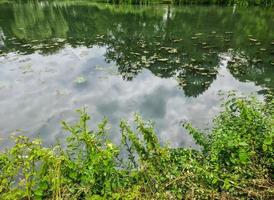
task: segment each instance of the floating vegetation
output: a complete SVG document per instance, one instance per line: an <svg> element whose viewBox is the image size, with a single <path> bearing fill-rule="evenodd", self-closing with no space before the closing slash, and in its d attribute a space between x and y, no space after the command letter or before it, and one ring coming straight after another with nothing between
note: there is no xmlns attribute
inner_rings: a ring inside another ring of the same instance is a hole
<svg viewBox="0 0 274 200"><path fill-rule="evenodd" d="M34 71L32 69L32 64L30 63L26 63L28 64L25 64L19 67L22 71L23 74L29 73Z"/></svg>
<svg viewBox="0 0 274 200"><path fill-rule="evenodd" d="M158 58L157 61L165 62L169 60L166 58Z"/></svg>
<svg viewBox="0 0 274 200"><path fill-rule="evenodd" d="M177 78L177 79L179 86L183 87L186 86L187 86L187 82L184 80L179 79L181 78Z"/></svg>
<svg viewBox="0 0 274 200"><path fill-rule="evenodd" d="M80 76L76 77L77 78L73 81L77 84L82 84L87 82L87 78L83 76Z"/></svg>
<svg viewBox="0 0 274 200"><path fill-rule="evenodd" d="M177 49L175 48L170 48L168 51L168 53L174 54L172 53L178 53Z"/></svg>
<svg viewBox="0 0 274 200"><path fill-rule="evenodd" d="M130 52L130 54L138 56L142 55L141 54L136 52Z"/></svg>
<svg viewBox="0 0 274 200"><path fill-rule="evenodd" d="M30 47L32 45L28 44L23 44L20 46L25 47Z"/></svg>
<svg viewBox="0 0 274 200"><path fill-rule="evenodd" d="M264 62L260 59L257 59L255 58L251 60L253 63L259 63Z"/></svg>
<svg viewBox="0 0 274 200"><path fill-rule="evenodd" d="M252 60L245 55L244 54L240 52L230 51L230 55L231 59L228 63L228 67L231 71L232 73L237 75L240 74L246 74L246 70L248 67L250 62L252 62ZM260 61L260 59L258 59L254 58L253 60L255 63L259 63Z"/></svg>
<svg viewBox="0 0 274 200"><path fill-rule="evenodd" d="M155 42L156 47L157 46L160 46L162 44L159 42Z"/></svg>
<svg viewBox="0 0 274 200"><path fill-rule="evenodd" d="M253 42L257 42L257 39L253 38L249 38L249 41Z"/></svg>
<svg viewBox="0 0 274 200"><path fill-rule="evenodd" d="M103 39L104 37L104 35L96 35L96 38L99 39Z"/></svg>
<svg viewBox="0 0 274 200"><path fill-rule="evenodd" d="M62 49L71 48L76 48L82 46L89 48L105 47L104 59L108 62L112 62L116 64L117 73L122 73L125 78L127 73L129 78L134 77L144 69L150 70L154 75L164 77L174 77L183 68L192 81L188 81L190 88L190 85L200 79L205 82L204 77L206 73L208 77L212 78L217 74L213 71L214 66L220 66L218 55L222 52L226 52L230 48L243 50L247 56L248 65L244 64L235 57L227 64L236 71L235 72L239 78L238 74L247 74L245 70L239 68L258 68L265 73L273 72L269 68L274 64L271 58L274 53L272 46L274 42L271 36L272 31L266 33L266 28L270 22L264 18L262 29L257 29L246 22L246 18L239 19L248 27L243 31L241 26L235 26L236 21L232 20L230 15L226 16L226 11L218 13L213 12L214 16L212 22L220 17L224 17L227 19L218 24L213 24L209 26L205 25L208 21L204 16L208 16L210 9L203 13L203 17L186 14L190 12L178 12L175 7L176 17L169 19L171 23L167 26L162 23L162 14L156 16L152 19L148 17L148 13L143 12L141 17L134 12L143 8L134 9L131 14L124 14L125 18L116 16L116 11L110 14L109 11L99 12L97 6L89 8L103 17L101 22L97 24L80 12L77 15L78 22L72 14L74 12L70 7L71 12L67 13L63 8L60 10L68 24L62 22L55 27L50 26L49 35L39 33L35 34L35 31L39 31L36 27L24 26L24 30L28 32L26 27L30 27L32 35L28 34L32 37L18 37L21 35L4 30L5 36L5 45L11 45L6 47L1 47L0 51L1 55L15 51L19 54L31 54L36 52L42 55L52 55ZM72 59L85 59L88 54L93 52L80 49L75 55L70 54ZM242 80L253 80L255 77L241 76ZM67 24L62 33L58 32L59 28ZM264 31L269 38L265 39L260 33ZM45 23L37 16L37 22ZM188 8L177 8L184 10L189 11ZM17 28L21 26L12 23ZM210 70L203 70L204 66ZM101 71L107 72L107 68ZM236 66L238 61L240 66ZM259 17L253 17L259 20ZM187 17L191 17L190 21ZM178 27L174 27L176 23Z"/></svg>
<svg viewBox="0 0 274 200"><path fill-rule="evenodd" d="M184 40L182 39L176 39L172 41L175 43L182 41Z"/></svg>
<svg viewBox="0 0 274 200"><path fill-rule="evenodd" d="M61 96L69 94L69 91L65 89L62 90L58 89L55 91L55 92L57 96Z"/></svg>
<svg viewBox="0 0 274 200"><path fill-rule="evenodd" d="M62 43L66 41L66 39L64 38L55 38L52 40L58 43Z"/></svg>
<svg viewBox="0 0 274 200"><path fill-rule="evenodd" d="M204 34L202 33L197 33L193 35L197 36L202 36Z"/></svg>

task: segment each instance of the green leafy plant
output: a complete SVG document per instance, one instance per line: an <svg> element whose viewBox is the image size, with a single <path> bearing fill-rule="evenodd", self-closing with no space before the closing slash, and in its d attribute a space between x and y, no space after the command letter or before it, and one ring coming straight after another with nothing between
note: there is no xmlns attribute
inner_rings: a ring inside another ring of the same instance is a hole
<svg viewBox="0 0 274 200"><path fill-rule="evenodd" d="M187 123L182 126L187 129L201 149L173 148L161 144L154 129L154 124L150 121L144 121L139 115L135 115L135 127L130 126L127 121L121 121L120 125L122 138L120 145L116 145L107 139L108 129L106 118L99 124L97 130L91 130L88 126L89 116L85 110L79 110L80 120L74 124L63 122L63 128L71 133L64 148L59 145L49 148L43 147L40 141L36 139L32 140L24 136L19 136L14 139L15 145L0 153L0 193L1 199L119 199L273 199L274 191L273 174L274 170L273 161L274 155L273 151L274 127L274 101L261 102L252 97L238 98L232 95L224 105L224 110L214 119L214 126L209 133L204 133Z"/></svg>

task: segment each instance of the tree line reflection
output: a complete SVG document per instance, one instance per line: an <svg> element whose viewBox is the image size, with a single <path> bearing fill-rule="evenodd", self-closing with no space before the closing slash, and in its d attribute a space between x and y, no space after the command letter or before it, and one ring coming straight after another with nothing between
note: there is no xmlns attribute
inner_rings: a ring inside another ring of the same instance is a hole
<svg viewBox="0 0 274 200"><path fill-rule="evenodd" d="M76 3L72 4L50 2L30 2L24 3L0 4L0 54L4 56L10 52L17 52L21 54L30 54L37 52L45 55L54 53L63 48L68 44L74 47L82 46L91 47L95 45L106 47L105 62L116 62L118 70L123 79L130 81L144 69L150 70L154 75L164 78L173 78L177 80L179 85L184 91L187 96L197 96L205 91L211 84L217 76L220 65L220 54L225 53L230 56L228 67L231 74L240 81L249 81L273 91L274 81L274 32L272 28L274 16L272 10L259 10L255 9L237 10L234 14L231 8L201 7L173 7L169 6L147 7L97 5Z"/></svg>

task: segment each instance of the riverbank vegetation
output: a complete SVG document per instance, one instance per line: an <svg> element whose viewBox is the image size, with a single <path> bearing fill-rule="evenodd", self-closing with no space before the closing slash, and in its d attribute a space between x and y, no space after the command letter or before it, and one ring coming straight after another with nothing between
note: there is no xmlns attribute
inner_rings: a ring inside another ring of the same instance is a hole
<svg viewBox="0 0 274 200"><path fill-rule="evenodd" d="M104 2L118 4L124 4L122 3L131 4L140 4L159 3L169 4L186 5L230 5L249 6L255 6L253 5L260 6L270 6L274 5L274 1L272 0L103 0Z"/></svg>
<svg viewBox="0 0 274 200"><path fill-rule="evenodd" d="M107 139L108 126L107 120L103 120L98 126L98 130L90 130L87 124L90 118L85 110L79 111L80 119L78 123L74 124L63 122L64 129L70 132L65 148L58 145L51 148L45 147L38 139L32 140L24 136L16 137L14 146L0 153L0 193L1 199L273 199L274 191L274 154L273 150L274 138L274 101L262 102L250 97L246 98L236 98L232 96L224 105L223 110L214 121L214 126L210 133L204 133L196 129L189 122L183 125L202 149L198 150L186 148L173 148L160 144L154 129L152 122L143 120L139 115L135 115L135 127L131 127L127 121L120 121L121 135L121 145L116 145Z"/></svg>
<svg viewBox="0 0 274 200"><path fill-rule="evenodd" d="M140 4L144 5L145 4L166 4L185 5L220 5L231 6L235 5L242 6L262 6L266 7L274 5L274 0L88 0L91 2L98 2L114 4L136 4L136 5ZM2 2L16 1L20 2L35 1L46 1L44 0L0 0L0 4ZM73 1L71 0L60 0L61 2L64 1Z"/></svg>

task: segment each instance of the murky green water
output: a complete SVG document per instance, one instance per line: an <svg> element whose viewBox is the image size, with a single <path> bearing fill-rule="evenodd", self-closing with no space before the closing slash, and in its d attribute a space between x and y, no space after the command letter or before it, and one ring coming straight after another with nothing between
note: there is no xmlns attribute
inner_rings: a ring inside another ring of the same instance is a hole
<svg viewBox="0 0 274 200"><path fill-rule="evenodd" d="M221 99L217 91L236 90L245 94L252 93L259 95L274 91L274 12L270 9L249 8L245 9L234 8L153 6L145 7L98 5L86 3L66 3L53 1L37 3L0 3L0 136L5 144L8 136L13 132L24 132L30 136L38 136L50 143L63 138L65 134L60 128L60 121L64 119L72 121L76 119L75 109L86 106L95 123L99 122L104 116L108 117L113 129L110 135L114 141L118 141L118 123L121 118L132 119L133 112L140 112L145 118L154 120L162 142L169 142L174 145L193 145L193 141L180 126L181 121L188 120L201 128L210 127L209 121L219 112Z"/></svg>

